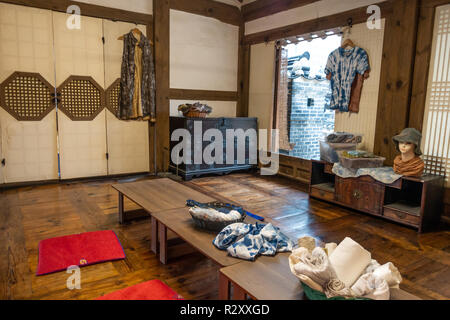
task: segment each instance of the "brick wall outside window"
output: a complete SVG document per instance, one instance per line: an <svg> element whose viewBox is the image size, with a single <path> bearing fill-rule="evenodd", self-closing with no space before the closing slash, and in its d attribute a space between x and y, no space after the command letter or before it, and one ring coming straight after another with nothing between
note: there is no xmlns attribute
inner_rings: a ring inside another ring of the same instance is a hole
<svg viewBox="0 0 450 320"><path fill-rule="evenodd" d="M296 145L291 151L287 152L289 155L306 159L320 159L319 140L334 129L335 112L324 108L329 102L331 91L329 81L308 80L302 77L298 78L289 80L289 96L288 111L290 115L289 120L289 142ZM314 104L308 107L308 99L314 99Z"/></svg>

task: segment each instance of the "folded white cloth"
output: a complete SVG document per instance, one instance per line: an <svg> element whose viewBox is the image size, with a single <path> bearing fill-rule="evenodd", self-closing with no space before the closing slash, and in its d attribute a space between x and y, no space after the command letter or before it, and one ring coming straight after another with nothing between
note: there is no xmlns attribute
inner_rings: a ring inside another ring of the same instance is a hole
<svg viewBox="0 0 450 320"><path fill-rule="evenodd" d="M306 276L316 283L321 287L325 287L325 286L331 279L335 279L337 277L335 272L329 261L327 256L325 252L322 248L318 247L313 250L311 254L305 247L301 247L292 251L292 253L289 259L293 266L292 268L294 275L302 275Z"/></svg>
<svg viewBox="0 0 450 320"><path fill-rule="evenodd" d="M381 266L380 266L373 271L373 275L378 278L380 279L384 279L390 287L397 288L399 288L399 284L402 282L402 278L400 273L393 263L389 262L385 264Z"/></svg>
<svg viewBox="0 0 450 320"><path fill-rule="evenodd" d="M336 243L327 243L325 246L325 250L327 253L328 257L330 257L330 256L333 252L336 249L337 245Z"/></svg>
<svg viewBox="0 0 450 320"><path fill-rule="evenodd" d="M194 206L196 207L190 207L189 211L192 215L198 218L203 220L216 221L233 221L241 219L242 215L237 211L236 210L232 210L228 213L224 213L212 208L203 208Z"/></svg>
<svg viewBox="0 0 450 320"><path fill-rule="evenodd" d="M331 264L337 274L337 278L343 282L349 289L359 277L360 277L371 261L371 254L355 241L347 237L339 244L329 257Z"/></svg>
<svg viewBox="0 0 450 320"><path fill-rule="evenodd" d="M361 297L367 298L375 300L390 300L390 290L388 284L385 280L381 278L377 278L373 273L366 273L359 278L351 288L355 295Z"/></svg>
<svg viewBox="0 0 450 320"><path fill-rule="evenodd" d="M343 297L347 297L347 298L355 296L351 289L347 288L343 282L338 279L332 279L326 284L325 289L325 293L327 297L328 298L337 297L335 296Z"/></svg>

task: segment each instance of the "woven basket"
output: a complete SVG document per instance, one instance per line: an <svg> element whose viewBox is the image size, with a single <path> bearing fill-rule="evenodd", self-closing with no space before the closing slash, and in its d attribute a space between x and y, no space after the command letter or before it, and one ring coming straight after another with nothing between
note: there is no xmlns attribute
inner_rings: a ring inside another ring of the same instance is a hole
<svg viewBox="0 0 450 320"><path fill-rule="evenodd" d="M206 112L193 111L191 110L184 114L185 117L194 118L206 118L207 114Z"/></svg>
<svg viewBox="0 0 450 320"><path fill-rule="evenodd" d="M231 224L236 223L242 222L246 219L246 214L241 214L241 218L236 220L228 221L215 221L200 219L196 217L190 213L196 226L200 228L205 229L210 231L214 231L218 232L222 231L225 227Z"/></svg>
<svg viewBox="0 0 450 320"><path fill-rule="evenodd" d="M309 300L373 300L371 299L359 297L352 298L340 297L327 298L325 294L319 291L313 289L304 283L300 281L304 292L306 296Z"/></svg>

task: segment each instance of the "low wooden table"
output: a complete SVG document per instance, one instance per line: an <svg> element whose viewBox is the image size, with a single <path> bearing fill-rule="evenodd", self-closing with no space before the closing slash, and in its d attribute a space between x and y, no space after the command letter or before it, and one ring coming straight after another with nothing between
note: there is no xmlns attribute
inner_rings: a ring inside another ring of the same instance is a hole
<svg viewBox="0 0 450 320"><path fill-rule="evenodd" d="M159 249L160 261L166 265L168 258L168 253L167 230L170 230L190 245L212 260L220 266L230 266L242 262L243 260L232 257L228 255L227 251L217 249L212 243L218 232L212 232L198 228L195 225L187 207L157 212L152 215L153 219L157 220L158 224L157 230L152 227L152 234L151 236L152 248L157 246L157 240L159 237ZM256 220L247 216L244 222L254 224Z"/></svg>
<svg viewBox="0 0 450 320"><path fill-rule="evenodd" d="M215 199L201 193L172 180L167 178L148 180L128 183L116 184L112 185L113 188L117 190L119 194L118 198L119 220L121 224L125 221L127 212L124 211L124 196L143 208L150 215L155 212L185 207L186 203L186 200L190 199L202 202L210 202L215 201Z"/></svg>
<svg viewBox="0 0 450 320"><path fill-rule="evenodd" d="M224 300L244 300L248 297L255 300L307 300L300 283L299 279L292 274L290 270L288 257L291 253L279 253L275 257L261 256L257 258L254 262L244 262L227 267L221 269L219 273L219 299ZM391 289L391 300L420 300L419 298L404 291L396 289ZM233 284L233 296L230 295L230 288Z"/></svg>

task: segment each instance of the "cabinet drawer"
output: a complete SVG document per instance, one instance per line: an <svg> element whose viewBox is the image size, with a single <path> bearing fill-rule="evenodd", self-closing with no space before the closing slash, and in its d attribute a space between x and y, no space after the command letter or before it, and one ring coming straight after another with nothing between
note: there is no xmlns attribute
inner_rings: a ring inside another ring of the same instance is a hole
<svg viewBox="0 0 450 320"><path fill-rule="evenodd" d="M311 196L322 199L332 201L336 200L335 199L335 195L333 192L327 191L313 187L311 187Z"/></svg>
<svg viewBox="0 0 450 320"><path fill-rule="evenodd" d="M336 177L336 200L342 204L371 214L380 215L382 214L382 204L384 192L384 187L377 183L366 182L364 179L346 178L347 179Z"/></svg>
<svg viewBox="0 0 450 320"><path fill-rule="evenodd" d="M408 213L385 207L383 213L383 215L387 218L398 222L407 224L417 226L420 224L420 216L417 216L409 214Z"/></svg>

